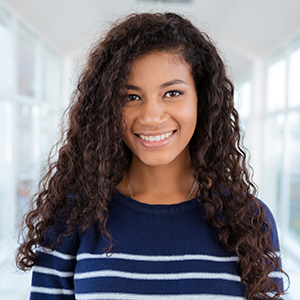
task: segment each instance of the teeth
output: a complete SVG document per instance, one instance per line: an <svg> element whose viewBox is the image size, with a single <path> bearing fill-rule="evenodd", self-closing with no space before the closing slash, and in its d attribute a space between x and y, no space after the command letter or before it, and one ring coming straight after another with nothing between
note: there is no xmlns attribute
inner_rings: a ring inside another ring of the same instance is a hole
<svg viewBox="0 0 300 300"><path fill-rule="evenodd" d="M139 135L139 137L146 141L155 142L153 141L157 142L165 139L169 137L173 132L168 132L170 133L161 134L163 135L149 136Z"/></svg>

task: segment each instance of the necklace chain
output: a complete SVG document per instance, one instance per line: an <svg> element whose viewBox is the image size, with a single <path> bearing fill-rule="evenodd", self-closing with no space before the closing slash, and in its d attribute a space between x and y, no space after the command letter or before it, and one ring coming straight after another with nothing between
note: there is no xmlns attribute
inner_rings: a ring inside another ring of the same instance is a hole
<svg viewBox="0 0 300 300"><path fill-rule="evenodd" d="M131 188L129 183L128 172L126 172L126 176L128 188L129 189L130 195L132 199L134 198L132 192ZM188 196L187 197L184 201L185 202L188 200L192 193L194 189L196 184L196 180L195 180L191 190Z"/></svg>

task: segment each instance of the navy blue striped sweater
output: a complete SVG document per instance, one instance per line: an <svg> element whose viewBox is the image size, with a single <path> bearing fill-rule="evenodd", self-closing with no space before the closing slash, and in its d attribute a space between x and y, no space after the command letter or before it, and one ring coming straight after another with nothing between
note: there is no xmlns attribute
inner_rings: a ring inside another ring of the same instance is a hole
<svg viewBox="0 0 300 300"><path fill-rule="evenodd" d="M64 239L62 245L57 245L54 252L42 248L38 248L38 262L33 270L31 300L76 299L80 300L99 299L145 299L149 300L168 299L197 299L214 300L225 299L236 300L246 298L237 269L238 257L224 250L219 242L216 229L206 224L202 205L195 199L175 205L150 205L141 203L131 199L118 192L112 200L109 208L110 214L107 227L114 240L113 255L101 254L108 245L101 235L97 223L83 235L79 230L69 237ZM278 248L278 241L275 223L270 212L266 206L266 212L272 227L272 236L274 248ZM60 233L64 229L57 225L52 233L52 238ZM272 272L275 278L281 275L277 272Z"/></svg>

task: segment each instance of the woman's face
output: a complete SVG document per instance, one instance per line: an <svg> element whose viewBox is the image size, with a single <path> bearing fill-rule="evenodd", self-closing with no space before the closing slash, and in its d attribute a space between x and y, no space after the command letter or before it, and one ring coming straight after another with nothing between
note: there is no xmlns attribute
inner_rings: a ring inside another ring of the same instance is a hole
<svg viewBox="0 0 300 300"><path fill-rule="evenodd" d="M186 163L186 159L189 158L189 151L188 146L195 129L197 120L197 96L193 78L190 72L190 68L178 55L167 52L154 52L149 54L142 56L133 61L130 76L129 74L127 91L128 97L123 113L127 127L123 137L124 142L131 150L133 154L133 161L136 157L143 163L150 166L155 166L166 165L176 160Z"/></svg>

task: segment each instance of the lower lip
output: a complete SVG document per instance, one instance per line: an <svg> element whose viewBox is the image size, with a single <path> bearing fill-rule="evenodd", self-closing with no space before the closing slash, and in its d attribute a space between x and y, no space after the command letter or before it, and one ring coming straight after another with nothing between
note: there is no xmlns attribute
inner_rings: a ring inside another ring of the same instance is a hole
<svg viewBox="0 0 300 300"><path fill-rule="evenodd" d="M159 141L156 141L152 142L144 140L141 138L137 136L135 136L142 146L149 149L153 149L162 147L169 143L174 137L176 133L176 131L169 136L169 137Z"/></svg>

